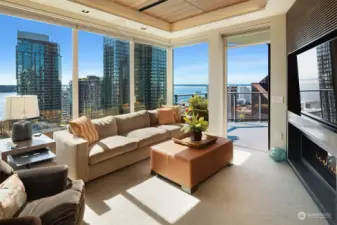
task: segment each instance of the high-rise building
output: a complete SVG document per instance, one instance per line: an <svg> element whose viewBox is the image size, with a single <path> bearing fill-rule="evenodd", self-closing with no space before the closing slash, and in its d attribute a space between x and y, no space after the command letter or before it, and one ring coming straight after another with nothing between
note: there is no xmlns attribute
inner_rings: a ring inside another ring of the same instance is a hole
<svg viewBox="0 0 337 225"><path fill-rule="evenodd" d="M63 86L62 87L61 97L62 115L62 121L65 122L71 119L71 114L72 100L71 89L69 85L65 85Z"/></svg>
<svg viewBox="0 0 337 225"><path fill-rule="evenodd" d="M332 52L336 52L337 48L336 42L327 42L320 45L316 48L317 52L317 58L319 77L318 75L319 83L319 89L324 91L320 91L320 97L322 118L327 121L333 123L337 123L336 106L335 88L337 83L333 75L337 69L336 67L337 59Z"/></svg>
<svg viewBox="0 0 337 225"><path fill-rule="evenodd" d="M18 94L23 95L37 95L39 104L40 114L43 120L59 123L61 120L61 61L60 48L58 44L49 41L49 37L45 35L27 32L18 31L17 35L16 56L16 68L17 90Z"/></svg>
<svg viewBox="0 0 337 225"><path fill-rule="evenodd" d="M102 92L102 83L101 78L96 76L90 75L89 75L85 78L79 78L78 80L79 96L79 111L80 115L85 115L90 118L97 118L103 116L102 105L102 100L101 96Z"/></svg>
<svg viewBox="0 0 337 225"><path fill-rule="evenodd" d="M103 45L104 51L104 67L102 101L105 114L118 114L127 113L129 109L129 83L130 79L129 62L129 48L130 50L129 42L108 37L104 37Z"/></svg>
<svg viewBox="0 0 337 225"><path fill-rule="evenodd" d="M250 90L247 86L238 86L239 99L243 99L245 102L245 104L250 104L251 100L251 95L249 94Z"/></svg>
<svg viewBox="0 0 337 225"><path fill-rule="evenodd" d="M228 95L227 102L227 110L228 120L236 120L236 104L238 96L237 91L238 87L236 86L227 86L227 97Z"/></svg>
<svg viewBox="0 0 337 225"><path fill-rule="evenodd" d="M161 48L143 44L135 43L135 86L136 106L140 105L144 105L146 109L153 109L157 108L161 104L165 104L166 102L167 83L166 58L166 50Z"/></svg>

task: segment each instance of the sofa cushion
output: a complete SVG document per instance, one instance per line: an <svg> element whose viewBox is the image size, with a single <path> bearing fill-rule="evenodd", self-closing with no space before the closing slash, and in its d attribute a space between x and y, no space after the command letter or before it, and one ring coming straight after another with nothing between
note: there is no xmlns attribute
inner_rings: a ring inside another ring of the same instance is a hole
<svg viewBox="0 0 337 225"><path fill-rule="evenodd" d="M157 110L158 112L158 120L160 125L173 124L177 123L176 122L176 118L175 117L176 113L175 109L171 108L161 108Z"/></svg>
<svg viewBox="0 0 337 225"><path fill-rule="evenodd" d="M150 121L149 114L147 111L143 110L138 112L121 115L115 116L116 122L118 129L118 134L124 134L133 130L139 129L141 128L150 127Z"/></svg>
<svg viewBox="0 0 337 225"><path fill-rule="evenodd" d="M181 121L181 115L180 106L178 105L165 105L162 107L167 108L172 108L174 110L175 114L175 119L176 123L180 123Z"/></svg>
<svg viewBox="0 0 337 225"><path fill-rule="evenodd" d="M180 130L183 126L183 124L182 123L176 123L178 124L164 125L158 125L157 128L163 129L169 132L171 137L176 136L182 135L184 132Z"/></svg>
<svg viewBox="0 0 337 225"><path fill-rule="evenodd" d="M102 139L93 145L89 147L89 164L93 165L93 164L109 159L113 157L124 153L135 149L137 148L137 141L121 136L115 135L117 136L113 136Z"/></svg>
<svg viewBox="0 0 337 225"><path fill-rule="evenodd" d="M143 146L148 146L152 144L157 143L166 139L170 137L170 136L169 132L163 129L152 127L146 127L148 128L144 128L131 131L124 135L125 136L127 137L138 141L138 148L145 147Z"/></svg>
<svg viewBox="0 0 337 225"><path fill-rule="evenodd" d="M148 110L150 121L150 126L154 127L155 126L159 124L158 118L158 114L157 110Z"/></svg>
<svg viewBox="0 0 337 225"><path fill-rule="evenodd" d="M92 120L92 122L94 125L99 135L100 140L101 139L112 136L117 135L117 126L115 118L112 116L109 116L101 118Z"/></svg>
<svg viewBox="0 0 337 225"><path fill-rule="evenodd" d="M71 183L69 188L64 191L53 196L40 199L33 201L28 203L20 213L18 217L20 218L30 216L32 216L40 218L43 224L57 225L72 224L80 224L81 221L78 221L80 216L80 210L84 203L84 183L80 180L76 180Z"/></svg>

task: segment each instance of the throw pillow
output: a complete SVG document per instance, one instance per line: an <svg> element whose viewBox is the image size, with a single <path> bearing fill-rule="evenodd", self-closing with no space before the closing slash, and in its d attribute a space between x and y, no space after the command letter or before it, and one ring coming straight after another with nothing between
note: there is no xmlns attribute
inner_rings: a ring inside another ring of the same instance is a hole
<svg viewBox="0 0 337 225"><path fill-rule="evenodd" d="M159 109L158 110L158 120L160 125L173 124L177 123L176 122L175 114L176 114L175 110L172 108L161 108Z"/></svg>
<svg viewBox="0 0 337 225"><path fill-rule="evenodd" d="M15 175L12 175L2 183L0 185L0 219L3 219L12 218L15 213L26 203L27 197L23 183L22 183L17 174L13 174Z"/></svg>
<svg viewBox="0 0 337 225"><path fill-rule="evenodd" d="M177 105L173 106L167 105L162 106L165 108L170 108L174 109L175 115L175 119L176 123L180 123L181 121L181 119L180 106Z"/></svg>
<svg viewBox="0 0 337 225"><path fill-rule="evenodd" d="M86 140L91 144L98 141L99 140L99 136L97 131L95 127L90 120L86 119L88 118L84 116L81 117L73 120L69 122L71 130L72 130L73 134L78 136Z"/></svg>

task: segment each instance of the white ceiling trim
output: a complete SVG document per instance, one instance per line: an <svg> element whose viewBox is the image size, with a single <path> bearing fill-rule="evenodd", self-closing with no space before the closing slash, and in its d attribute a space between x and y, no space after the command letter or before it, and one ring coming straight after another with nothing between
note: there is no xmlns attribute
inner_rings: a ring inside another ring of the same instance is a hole
<svg viewBox="0 0 337 225"><path fill-rule="evenodd" d="M84 6L65 0L32 0L28 1L16 0L0 0L0 7L5 6L16 10L16 16L21 16L27 18L27 14L31 13L35 15L42 15L46 18L50 18L48 22L52 20L65 22L69 24L75 24L79 29L83 29L92 32L101 33L119 38L130 40L141 41L146 43L159 45L161 47L172 46L172 47L185 44L201 42L207 40L208 33L216 31L223 34L242 26L242 24L251 23L259 24L271 17L275 15L283 14L288 11L295 0L269 0L264 10L230 18L215 22L180 31L172 32L165 31L133 21L90 8L90 14L86 14L80 13ZM142 30L141 27L146 27L146 30ZM39 9L41 8L48 8L48 10ZM41 6L38 8L32 8L37 6ZM49 9L54 9L51 13ZM36 20L36 18L30 18Z"/></svg>
<svg viewBox="0 0 337 225"><path fill-rule="evenodd" d="M71 28L84 30L90 32L111 36L117 38L145 43L167 48L170 44L170 40L166 38L162 38L145 33L129 29L125 31L125 27L120 27L116 26L110 27L111 26L102 25L102 23L96 23L88 21L87 22L88 18L79 19L72 17L50 12L20 4L16 3L17 0L0 0L0 13L13 16L44 22L57 25L64 26ZM92 20L90 21L101 22L100 20Z"/></svg>
<svg viewBox="0 0 337 225"><path fill-rule="evenodd" d="M185 36L197 36L201 33L219 29L220 28L224 28L235 24L239 24L251 21L265 18L286 13L296 0L268 0L266 7L262 10L234 17L229 18L214 22L179 31L171 32L166 31L146 25L127 19L97 10L90 8L90 13L85 16L90 17L88 18L103 20L110 23L114 26L120 26L127 31L131 30L135 31L139 31L146 36L149 35L152 37L155 37L170 40L181 38ZM75 3L67 0L29 0L31 1L42 4L69 11L73 13L82 14L81 10L85 7L80 4ZM144 26L147 30L141 30ZM13 1L11 0L5 0L8 1Z"/></svg>

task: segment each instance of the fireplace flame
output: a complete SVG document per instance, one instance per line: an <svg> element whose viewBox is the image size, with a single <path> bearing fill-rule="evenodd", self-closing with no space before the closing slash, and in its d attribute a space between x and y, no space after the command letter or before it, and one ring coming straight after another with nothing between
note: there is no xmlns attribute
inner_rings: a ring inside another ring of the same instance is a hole
<svg viewBox="0 0 337 225"><path fill-rule="evenodd" d="M333 173L336 175L337 175L337 166L333 167L334 166L329 165L327 160L322 158L322 157L317 154L316 153L316 158L326 167Z"/></svg>

